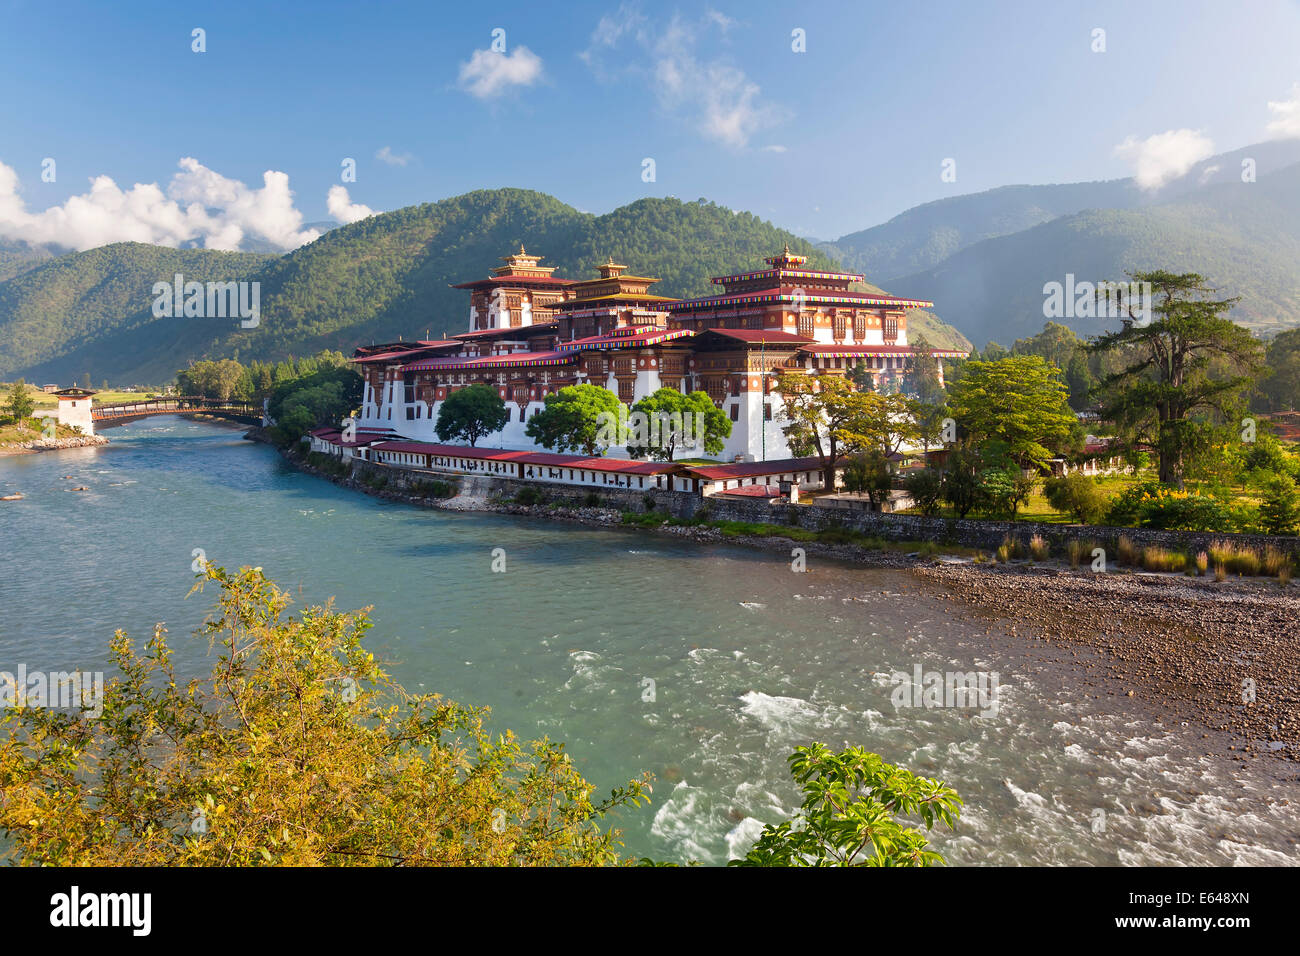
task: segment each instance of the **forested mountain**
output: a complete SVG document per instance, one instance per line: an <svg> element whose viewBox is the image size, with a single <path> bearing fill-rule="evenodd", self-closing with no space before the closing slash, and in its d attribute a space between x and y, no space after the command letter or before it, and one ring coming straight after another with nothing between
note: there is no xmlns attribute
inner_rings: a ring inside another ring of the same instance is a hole
<svg viewBox="0 0 1300 956"><path fill-rule="evenodd" d="M0 283L31 269L43 262L60 254L62 250L53 249L39 244L33 245L21 240L14 240L0 237Z"/></svg>
<svg viewBox="0 0 1300 956"><path fill-rule="evenodd" d="M68 382L90 372L96 381L115 378L119 364L137 361L144 353L177 348L193 351L218 346L226 331L205 320L155 320L151 312L154 282L171 282L178 272L188 281L234 281L250 278L272 259L264 255L162 247L138 243L119 243L54 258L0 285L0 378L25 377ZM155 381L170 380L171 373Z"/></svg>
<svg viewBox="0 0 1300 956"><path fill-rule="evenodd" d="M987 240L959 252L933 268L889 283L894 294L928 298L942 304L944 314L981 347L991 339L1006 344L1043 328L1044 283L1065 281L1068 273L1078 280L1123 279L1128 271L1157 268L1202 273L1226 295L1241 297L1232 317L1263 335L1300 325L1300 163L1243 183L1239 175L1188 193L1172 201L1133 209L1094 210L1060 218L1013 235ZM1102 331L1100 319L1062 317L1057 320L1086 336Z"/></svg>
<svg viewBox="0 0 1300 956"><path fill-rule="evenodd" d="M686 203L673 199L644 199L599 217L583 213L547 195L524 189L481 190L438 202L409 207L336 228L318 240L281 257L120 244L60 258L0 285L0 376L59 381L83 377L123 384L167 381L191 359L225 357L272 360L330 349L349 351L358 344L466 331L469 296L449 285L482 277L522 243L565 277L594 278L597 265L611 255L640 274L662 277L654 292L677 297L715 292L709 277L754 268L787 243L817 267L839 267L826 254L757 217L702 201ZM262 321L257 329L241 330L236 320L152 317L150 288L179 271L192 281L259 280ZM914 322L934 344L965 344L960 335L920 312Z"/></svg>

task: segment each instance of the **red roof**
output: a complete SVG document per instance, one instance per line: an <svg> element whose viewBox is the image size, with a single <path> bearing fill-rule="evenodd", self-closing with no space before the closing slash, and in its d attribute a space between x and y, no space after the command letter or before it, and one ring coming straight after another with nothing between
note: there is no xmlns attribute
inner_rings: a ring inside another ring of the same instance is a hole
<svg viewBox="0 0 1300 956"><path fill-rule="evenodd" d="M760 344L795 344L812 343L812 339L808 337L777 330L739 329L728 329L712 328L695 333L699 336L714 334L731 338L747 343Z"/></svg>
<svg viewBox="0 0 1300 956"><path fill-rule="evenodd" d="M375 353L350 360L355 364L378 362L391 362L426 351L440 348L459 347L464 344L454 339L421 342L418 346Z"/></svg>
<svg viewBox="0 0 1300 956"><path fill-rule="evenodd" d="M779 486L764 485L748 485L730 489L726 489L717 493L718 496L735 497L746 497L769 498L784 497Z"/></svg>
<svg viewBox="0 0 1300 956"><path fill-rule="evenodd" d="M809 471L820 471L822 467L821 457L816 456L802 458L775 460L764 462L743 462L715 465L687 466L692 475L711 480L760 476Z"/></svg>
<svg viewBox="0 0 1300 956"><path fill-rule="evenodd" d="M456 340L472 339L510 334L522 335L531 333L536 330L543 330L547 332L554 332L559 324L554 321L542 323L537 323L532 325L509 328L486 329L463 333L454 336Z"/></svg>
<svg viewBox="0 0 1300 956"><path fill-rule="evenodd" d="M457 370L471 370L487 368L509 368L539 366L557 366L569 364L577 359L573 352L552 351L536 352L519 351L511 353L483 356L448 356L432 357L409 363L402 367L402 371Z"/></svg>
<svg viewBox="0 0 1300 956"><path fill-rule="evenodd" d="M637 332L620 332L582 338L563 343L558 346L560 351L575 351L606 346L614 347L651 345L660 342L693 335L693 331L652 328Z"/></svg>
<svg viewBox="0 0 1300 956"><path fill-rule="evenodd" d="M715 296L665 303L663 308L675 314L730 305L751 303L784 304L797 302L801 304L823 304L891 308L896 309L929 308L934 305L930 300L908 299L885 295L875 295L844 290L798 290L792 287L773 287L768 289L750 290Z"/></svg>
<svg viewBox="0 0 1300 956"><path fill-rule="evenodd" d="M866 345L810 344L799 350L811 354L837 356L877 354L892 355L909 355L916 354L917 350L909 346ZM964 356L969 353L959 350L929 349L927 354L943 356Z"/></svg>
<svg viewBox="0 0 1300 956"><path fill-rule="evenodd" d="M671 462L649 462L610 458L485 448L396 440L380 442L373 446L374 450L491 461L518 462L527 465L558 467L633 474L659 474L675 470L681 466Z"/></svg>
<svg viewBox="0 0 1300 956"><path fill-rule="evenodd" d="M533 284L557 286L568 286L578 280L567 279L551 276L504 275L506 276L493 276L458 284L453 284L449 287L460 289L471 289L494 286L519 286Z"/></svg>

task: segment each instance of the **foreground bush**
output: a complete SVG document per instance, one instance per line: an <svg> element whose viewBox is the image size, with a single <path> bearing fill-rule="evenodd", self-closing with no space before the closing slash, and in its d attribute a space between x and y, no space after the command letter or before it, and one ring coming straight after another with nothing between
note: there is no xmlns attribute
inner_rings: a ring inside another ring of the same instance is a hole
<svg viewBox="0 0 1300 956"><path fill-rule="evenodd" d="M382 671L360 641L370 625L366 613L344 614L319 606L285 617L289 597L254 568L231 574L210 565L204 576L222 587L217 617L206 626L207 635L221 650L209 680L178 685L163 629L159 628L141 652L119 631L111 651L120 675L107 684L101 718L30 708L6 711L7 738L0 742L0 829L10 841L8 856L25 865L597 865L617 862L618 832L599 825L610 810L647 801L648 785L638 779L598 802L562 747L545 740L524 744L508 733L493 737L483 729L483 712L429 695L409 696Z"/></svg>
<svg viewBox="0 0 1300 956"><path fill-rule="evenodd" d="M120 630L112 641L112 658L121 674L106 685L99 718L38 708L7 709L1 721L9 731L0 742L0 832L6 839L5 859L24 865L111 866L380 865L386 866L599 865L618 864L619 831L602 827L612 810L648 803L649 782L638 778L598 802L561 745L486 733L483 712L431 695L410 696L380 669L360 641L370 626L366 612L338 613L328 605L285 616L290 597L253 568L233 574L210 565L199 584L214 580L222 588L216 616L202 631L220 651L209 680L178 685L162 627L140 652ZM768 826L742 862L746 865L928 865L942 861L920 831L895 818L906 814L954 826L961 800L947 786L885 763L877 755L855 748L837 754L816 743L793 754L790 766L806 797L796 820Z"/></svg>
<svg viewBox="0 0 1300 956"><path fill-rule="evenodd" d="M939 782L886 763L877 755L856 747L837 753L820 743L798 748L789 759L792 775L804 790L804 800L795 820L767 826L745 858L731 861L730 866L927 866L944 862L940 854L930 848L924 832L897 820L900 815L917 816L928 830L939 821L954 829L962 802L956 792Z"/></svg>

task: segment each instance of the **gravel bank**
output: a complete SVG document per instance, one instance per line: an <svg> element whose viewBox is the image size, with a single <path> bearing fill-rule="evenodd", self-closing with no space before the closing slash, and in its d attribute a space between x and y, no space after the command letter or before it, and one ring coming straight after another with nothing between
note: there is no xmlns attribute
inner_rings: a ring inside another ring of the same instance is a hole
<svg viewBox="0 0 1300 956"><path fill-rule="evenodd" d="M1212 731L1224 731L1246 742L1228 746L1241 756L1265 753L1300 760L1300 645L1295 624L1300 618L1300 588L1262 579L1223 582L1121 571L1098 574L1083 570L1037 567L940 564L917 567L914 573L936 586L940 596L998 618L1015 618L1015 632L1031 640L1051 642L1075 656L1088 686L1136 697L1146 708Z"/></svg>

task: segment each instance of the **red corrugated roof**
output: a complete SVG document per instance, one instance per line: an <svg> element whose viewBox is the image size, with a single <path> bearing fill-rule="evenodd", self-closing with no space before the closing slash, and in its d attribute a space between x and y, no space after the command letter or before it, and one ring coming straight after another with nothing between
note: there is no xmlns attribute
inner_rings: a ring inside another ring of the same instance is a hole
<svg viewBox="0 0 1300 956"><path fill-rule="evenodd" d="M822 470L821 458L817 456L778 460L763 462L741 462L729 464L686 466L689 472L698 477L710 480L749 477Z"/></svg>
<svg viewBox="0 0 1300 956"><path fill-rule="evenodd" d="M373 446L375 450L414 454L424 454L441 457L481 460L518 462L527 465L559 467L597 471L638 474L659 474L675 470L681 466L670 462L648 462L611 458L563 455L550 453L485 448L396 440L377 443Z"/></svg>
<svg viewBox="0 0 1300 956"><path fill-rule="evenodd" d="M536 323L532 325L509 328L485 329L458 334L452 338L459 340L513 334L519 335L528 334L538 330L543 330L547 332L555 332L559 322L552 321L543 323Z"/></svg>

